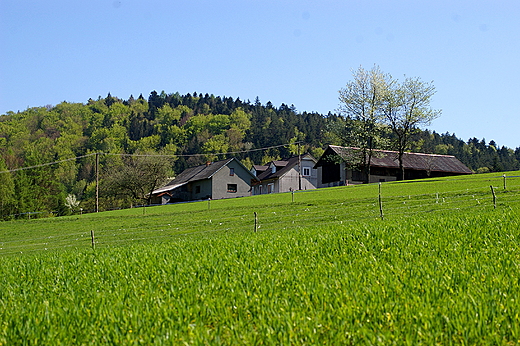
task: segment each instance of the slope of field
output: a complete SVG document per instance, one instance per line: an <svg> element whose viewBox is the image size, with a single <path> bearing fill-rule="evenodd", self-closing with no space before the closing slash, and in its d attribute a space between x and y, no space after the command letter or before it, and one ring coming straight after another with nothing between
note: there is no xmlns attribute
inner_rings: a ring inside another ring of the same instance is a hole
<svg viewBox="0 0 520 346"><path fill-rule="evenodd" d="M249 344L520 344L520 242L520 172L507 172L506 187L502 176L494 174L381 184L382 218L379 202L379 185L350 186L303 192L181 204L59 218L4 222L0 226L0 344ZM95 236L95 249L92 248L91 230Z"/></svg>

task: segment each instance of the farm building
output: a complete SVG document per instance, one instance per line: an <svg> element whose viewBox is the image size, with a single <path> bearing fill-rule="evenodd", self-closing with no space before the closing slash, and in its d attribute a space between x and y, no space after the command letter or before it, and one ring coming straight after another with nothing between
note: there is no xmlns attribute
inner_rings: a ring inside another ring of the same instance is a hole
<svg viewBox="0 0 520 346"><path fill-rule="evenodd" d="M309 154L299 156L295 156L285 160L279 160L273 161L264 166L253 166L252 171L260 181L253 186L253 194L257 195L264 194L301 190L314 189L317 187L317 169L313 168L317 160Z"/></svg>
<svg viewBox="0 0 520 346"><path fill-rule="evenodd" d="M356 154L357 150L353 148L329 145L314 167L318 169L318 187L323 187L336 186L348 184L358 184L366 181L366 175L361 170L349 168L348 160ZM437 177L466 174L474 173L455 157L450 155L443 155L405 152L403 158L403 164L405 172L405 180L432 177ZM377 150L371 160L370 169L370 183L376 182L393 181L397 180L401 173L399 167L398 152L394 151Z"/></svg>
<svg viewBox="0 0 520 346"><path fill-rule="evenodd" d="M216 162L209 162L206 164L186 169L166 185L152 192L152 204L163 204L182 201L188 201L206 199L222 199L227 198L242 197L251 195L251 185L259 180L241 163L236 158L232 158Z"/></svg>

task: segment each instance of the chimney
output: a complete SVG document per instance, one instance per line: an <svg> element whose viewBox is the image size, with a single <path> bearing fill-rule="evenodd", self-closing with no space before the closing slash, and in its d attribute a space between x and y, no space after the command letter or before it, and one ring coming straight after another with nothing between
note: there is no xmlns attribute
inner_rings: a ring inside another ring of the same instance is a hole
<svg viewBox="0 0 520 346"><path fill-rule="evenodd" d="M206 162L206 167L210 166L211 164L211 162L209 161Z"/></svg>

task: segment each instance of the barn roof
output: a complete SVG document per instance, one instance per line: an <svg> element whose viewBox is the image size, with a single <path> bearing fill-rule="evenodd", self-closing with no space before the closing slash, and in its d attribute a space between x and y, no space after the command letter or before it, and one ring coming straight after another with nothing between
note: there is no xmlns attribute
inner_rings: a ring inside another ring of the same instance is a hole
<svg viewBox="0 0 520 346"><path fill-rule="evenodd" d="M403 165L405 169L412 170L422 170L444 172L463 174L469 174L473 173L470 169L457 159L455 156L449 155L429 154L405 152L403 156ZM375 150L378 154L374 155L371 160L371 167L399 168L398 151ZM342 158L352 157L357 148L336 146L330 145L327 150L315 166L320 166L324 157L331 154L331 151Z"/></svg>

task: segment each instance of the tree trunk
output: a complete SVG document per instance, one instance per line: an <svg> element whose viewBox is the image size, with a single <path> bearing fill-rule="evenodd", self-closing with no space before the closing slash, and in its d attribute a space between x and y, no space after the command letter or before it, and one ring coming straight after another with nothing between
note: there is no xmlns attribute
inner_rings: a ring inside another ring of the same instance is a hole
<svg viewBox="0 0 520 346"><path fill-rule="evenodd" d="M372 150L369 150L368 155L368 159L365 166L366 166L365 168L366 178L366 182L367 184L370 183L371 168L371 164Z"/></svg>
<svg viewBox="0 0 520 346"><path fill-rule="evenodd" d="M398 155L399 166L399 170L401 175L399 180L405 180L405 171L403 163L403 152L400 151Z"/></svg>

